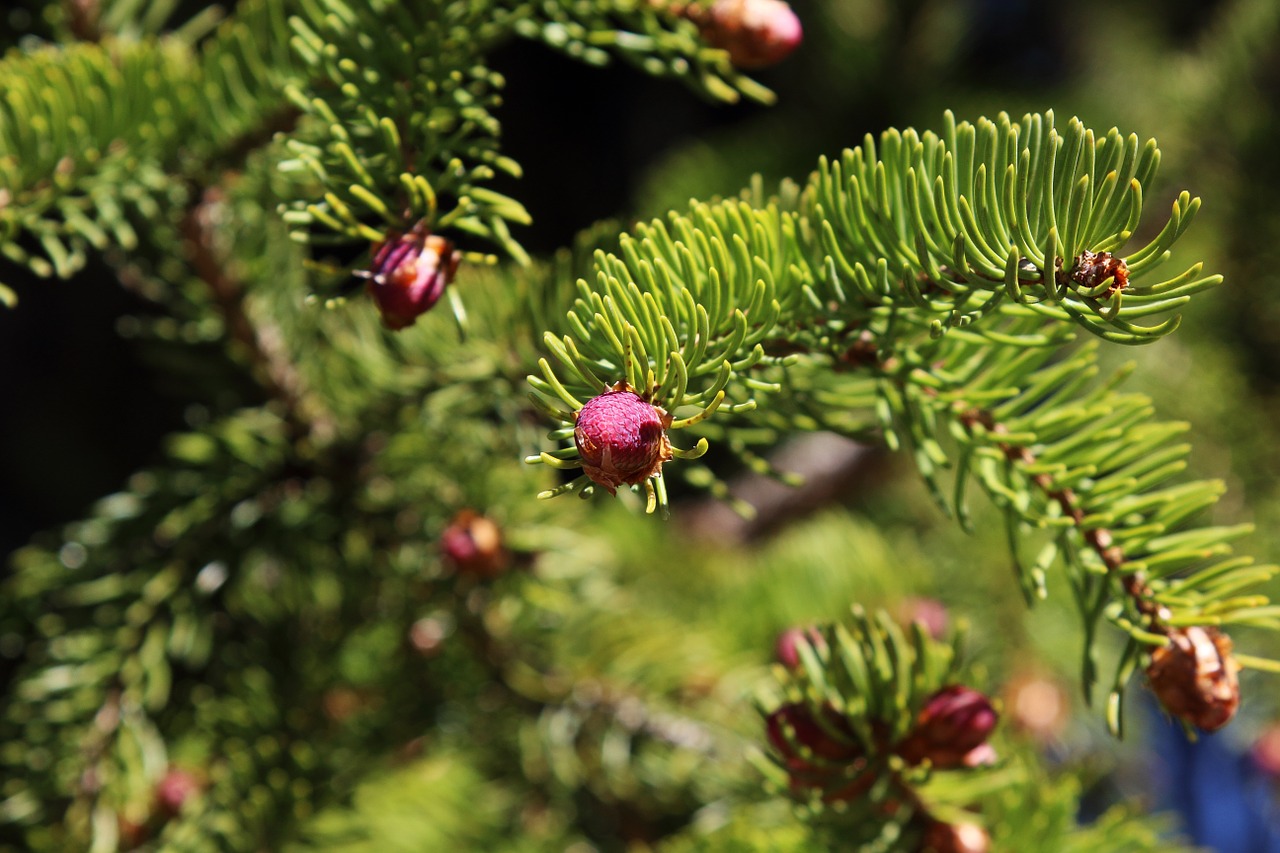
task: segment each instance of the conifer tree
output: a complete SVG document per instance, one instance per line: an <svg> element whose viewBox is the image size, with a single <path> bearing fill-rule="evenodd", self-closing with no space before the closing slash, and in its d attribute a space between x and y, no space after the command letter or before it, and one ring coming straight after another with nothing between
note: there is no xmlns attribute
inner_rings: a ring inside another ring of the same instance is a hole
<svg viewBox="0 0 1280 853"><path fill-rule="evenodd" d="M1214 515L1224 483L1186 474L1197 438L1126 384L1125 347L1159 347L1224 279L1180 245L1202 202L1157 180L1161 150L1135 128L1096 128L1052 112L938 115L933 125L865 135L780 183L743 173L740 192L593 228L550 258L521 246L520 166L502 145L504 80L492 57L514 39L532 40L590 67L622 62L716 103L775 101L749 73L782 61L801 45L801 21L783 1L243 0L222 11L163 0L69 0L42 8L41 28L0 58L0 249L11 273L68 279L100 261L122 286L153 303L137 334L190 348L219 370L172 364L209 413L85 516L15 552L0 598L0 651L12 668L0 717L0 844L16 850L623 850L1175 850L1166 821L1121 803L1085 827L1075 822L1086 769L1052 767L1040 748L1059 723L1029 717L1017 697L1058 686L981 649L1015 641L949 600L1007 588L1074 659L1078 692L1113 739L1136 727L1125 700L1146 691L1190 733L1227 727L1241 704L1243 670L1276 671L1265 632L1280 625L1263 588L1276 569L1234 549L1253 527ZM746 547L714 542L705 499L749 517L763 508L736 496L729 480L750 471L811 495L874 446L905 460L933 502L927 521L968 535L928 545L844 511L821 512ZM786 469L785 450L817 447L806 481ZM931 600L907 595L919 578L945 579ZM21 317L21 289L0 286L0 297Z"/></svg>

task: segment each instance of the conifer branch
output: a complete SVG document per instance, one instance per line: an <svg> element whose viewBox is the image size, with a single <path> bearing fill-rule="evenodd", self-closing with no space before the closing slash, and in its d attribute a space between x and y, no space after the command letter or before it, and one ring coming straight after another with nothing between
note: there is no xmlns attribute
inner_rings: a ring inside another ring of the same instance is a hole
<svg viewBox="0 0 1280 853"><path fill-rule="evenodd" d="M0 832L34 848L278 849L312 808L344 795L399 745L436 732L454 767L486 779L457 790L497 792L509 826L468 840L488 850L535 823L561 824L532 844L561 849L597 833L584 812L604 813L616 836L652 845L701 814L757 799L757 779L726 781L747 734L721 682L688 670L704 637L671 613L636 618L598 552L554 554L538 582L500 579L515 548L482 554L475 532L502 529L463 505L514 515L559 511L511 496L643 490L648 511L669 511L668 475L723 492L704 454L721 445L752 471L770 472L763 448L799 431L826 429L908 452L939 507L970 529L969 490L977 485L1003 517L1019 583L1029 602L1046 594L1050 570L1066 578L1084 623L1084 682L1093 684L1097 625L1108 619L1124 639L1107 714L1118 728L1122 688L1140 666L1171 713L1209 730L1235 712L1238 664L1280 669L1280 664L1233 652L1222 624L1280 627L1280 610L1251 591L1275 571L1230 550L1250 527L1190 524L1223 493L1220 482L1175 482L1190 452L1144 396L1117 391L1123 372L1097 382L1096 343L1149 344L1177 328L1176 311L1222 279L1196 264L1166 277L1155 274L1200 207L1183 191L1151 242L1131 248L1161 155L1153 142L1038 115L959 123L948 113L940 133L889 130L768 195L758 180L738 198L702 203L593 243L588 278L547 284L542 269L485 274L467 240L529 262L510 228L531 219L520 201L492 190L496 176L521 174L500 146L502 81L487 59L506 38L531 37L590 65L620 59L718 100L772 98L738 70L796 45L786 4L668 0L242 0L219 28L212 8L170 31L174 0L65 0L53 28L82 42L10 53L0 61L0 253L42 274L73 275L91 251L164 259L172 306L193 342L224 334L270 400L169 440L170 457L57 536L21 551L3 588L0 654L15 660L14 701L0 706ZM988 843L972 808L1015 850L1072 831L1077 796L1012 760L991 768L997 707L963 679L957 644L863 612L805 635L765 706L766 776L803 812L812 834L784 847L945 846L962 836ZM367 279L387 327L406 328L466 275L466 331L425 318L425 334L392 335L335 299L306 301L302 250L291 251L287 230L313 254L373 242L372 262L322 259L349 294ZM1168 849L1147 824L1115 815L1069 840L1093 850ZM198 796L167 811L155 783L185 754L201 762ZM526 434L532 412L513 386L528 368L533 406L555 424L542 447ZM781 42L742 44L763 12L784 13ZM701 588L693 572L661 572L658 599ZM555 804L551 820L508 805L528 793ZM620 530L616 544L652 561L641 534ZM407 317L390 285L424 286ZM449 625L418 643L424 605ZM555 539L541 516L525 535ZM542 474L514 464L518 447ZM771 849L759 834L741 849Z"/></svg>
<svg viewBox="0 0 1280 853"><path fill-rule="evenodd" d="M222 191L217 188L206 188L200 201L187 212L181 226L193 270L208 286L224 317L231 339L242 347L266 393L282 405L284 419L297 439L311 438L323 444L335 437L336 427L332 418L308 391L285 346L281 332L269 322L261 319L251 320L244 301L244 286L227 271L226 259L220 258L216 244L217 222L223 206Z"/></svg>
<svg viewBox="0 0 1280 853"><path fill-rule="evenodd" d="M664 424L719 436L749 459L726 412L743 425L766 394L782 404L758 417L777 434L818 425L858 439L877 433L890 449L907 448L939 506L968 526L967 483L975 479L1004 514L1020 583L1029 602L1044 596L1046 571L1065 565L1086 627L1084 684L1094 683L1094 624L1105 615L1128 635L1128 648L1117 674L1109 716L1117 728L1119 689L1149 649L1178 640L1183 626L1273 622L1265 597L1238 594L1275 571L1232 556L1229 542L1250 532L1248 525L1173 532L1222 491L1210 481L1156 489L1184 467L1189 447L1170 443L1182 426L1152 423L1147 399L1112 391L1120 376L1092 388L1093 348L1071 349L1077 328L1111 343L1147 344L1177 328L1177 316L1143 328L1127 319L1170 310L1222 280L1196 264L1169 279L1148 283L1200 205L1185 192L1176 198L1164 228L1150 243L1122 258L1116 255L1139 226L1143 195L1160 159L1156 145L1112 130L1100 137L1073 120L1060 135L1050 115L957 124L949 114L941 135L892 130L833 161L823 160L802 193L786 187L773 199L754 188L736 200L697 206L623 235L617 255L597 251L595 287L581 279L562 334L548 333L545 343L562 370L544 360L530 381L536 402L561 424L552 439L572 437L586 473L550 495L618 485L612 469L599 475L600 427L582 428L583 408L607 397L616 377L662 413L696 412ZM610 452L641 460L630 483L645 487L649 509L665 509L665 468L685 469L681 457L619 439ZM578 461L567 447L549 455L560 468ZM1047 537L1032 563L1019 551ZM944 489L939 475L951 467L955 485ZM636 425L617 424L618 437Z"/></svg>
<svg viewBox="0 0 1280 853"><path fill-rule="evenodd" d="M544 0L535 3L515 2L513 9L513 27L515 34L540 41L574 59L590 65L606 65L614 55L652 75L675 78L707 98L732 103L743 97L762 103L772 103L776 97L770 90L749 78L733 65L728 51L707 44L707 35L715 35L705 4L684 2L680 0L644 0L637 2L578 3L571 0Z"/></svg>

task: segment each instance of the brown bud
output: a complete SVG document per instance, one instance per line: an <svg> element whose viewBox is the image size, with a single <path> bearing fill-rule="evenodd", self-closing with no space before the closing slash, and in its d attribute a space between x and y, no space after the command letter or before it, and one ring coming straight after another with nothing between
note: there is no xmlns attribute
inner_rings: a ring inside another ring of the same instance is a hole
<svg viewBox="0 0 1280 853"><path fill-rule="evenodd" d="M1071 282L1086 290L1096 288L1110 277L1114 281L1102 297L1104 298L1127 287L1129 273L1126 261L1115 257L1109 252L1094 253L1084 249L1076 259L1073 272L1068 276Z"/></svg>
<svg viewBox="0 0 1280 853"><path fill-rule="evenodd" d="M141 823L121 814L117 818L118 838L118 850L131 850L140 846L148 840L151 834L151 827L145 823Z"/></svg>
<svg viewBox="0 0 1280 853"><path fill-rule="evenodd" d="M489 579L502 575L510 564L510 555L503 545L501 530L495 522L469 509L464 509L457 513L441 535L440 545L445 558L457 572Z"/></svg>
<svg viewBox="0 0 1280 853"><path fill-rule="evenodd" d="M917 717L913 730L898 747L897 753L910 764L916 764L928 759L935 767L942 768L973 766L965 760L968 755L983 745L997 723L998 715L985 695L971 688L961 685L950 685L934 693L927 701ZM987 755L983 753L974 755L973 762L984 763Z"/></svg>
<svg viewBox="0 0 1280 853"><path fill-rule="evenodd" d="M1237 674L1240 667L1231 654L1233 646L1229 637L1214 627L1192 627L1170 630L1168 643L1154 651L1146 671L1151 687L1169 713L1207 732L1217 731L1232 719L1238 708L1240 698Z"/></svg>

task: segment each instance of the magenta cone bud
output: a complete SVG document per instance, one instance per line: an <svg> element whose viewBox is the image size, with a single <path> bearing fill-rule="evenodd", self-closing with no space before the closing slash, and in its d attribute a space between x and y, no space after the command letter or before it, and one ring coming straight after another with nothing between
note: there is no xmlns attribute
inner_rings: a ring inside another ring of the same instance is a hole
<svg viewBox="0 0 1280 853"><path fill-rule="evenodd" d="M406 234L394 234L375 248L370 269L357 275L369 279L367 290L376 303L386 328L398 330L413 324L419 316L434 307L455 275L460 258L451 241L437 235L428 234L421 226Z"/></svg>
<svg viewBox="0 0 1280 853"><path fill-rule="evenodd" d="M1233 645L1230 637L1215 628L1192 626L1170 632L1168 644L1153 651L1150 664L1146 670L1150 685L1165 708L1173 715L1207 732L1217 731L1231 720L1239 707L1240 693L1237 674L1240 667L1232 654Z"/></svg>
<svg viewBox="0 0 1280 853"><path fill-rule="evenodd" d="M782 61L800 44L803 34L800 22L791 7L782 0L716 0L699 17L698 23L703 38L713 46L727 51L731 61L736 67L750 69L766 67Z"/></svg>
<svg viewBox="0 0 1280 853"><path fill-rule="evenodd" d="M961 685L951 685L940 690L930 697L917 717L915 727L899 747L898 752L908 763L915 764L927 759L936 767L947 768L966 766L966 756L984 744L997 722L998 716L987 697L974 689Z"/></svg>
<svg viewBox="0 0 1280 853"><path fill-rule="evenodd" d="M613 388L587 402L576 415L574 438L587 477L613 494L620 485L636 485L660 472L662 463L671 459L673 454L666 432L672 419L662 408L651 405L628 387L625 382L618 382Z"/></svg>

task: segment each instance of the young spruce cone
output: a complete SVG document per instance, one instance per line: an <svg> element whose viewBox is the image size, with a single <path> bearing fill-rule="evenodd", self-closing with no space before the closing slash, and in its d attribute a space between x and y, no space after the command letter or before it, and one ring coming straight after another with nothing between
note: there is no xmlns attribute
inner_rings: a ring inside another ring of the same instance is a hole
<svg viewBox="0 0 1280 853"><path fill-rule="evenodd" d="M1192 626L1170 632L1168 644L1155 650L1146 671L1152 688L1163 705L1171 714L1207 732L1213 732L1227 724L1233 717L1239 705L1240 695L1237 673L1240 667L1232 656L1232 642L1227 635L1212 627Z"/></svg>
<svg viewBox="0 0 1280 853"><path fill-rule="evenodd" d="M917 764L928 759L935 768L944 769L989 763L993 754L986 741L998 721L998 716L987 697L974 689L961 685L950 685L939 690L930 697L917 717L914 729L898 746L897 753L910 764Z"/></svg>
<svg viewBox="0 0 1280 853"><path fill-rule="evenodd" d="M376 303L385 326L393 330L399 330L413 324L419 316L433 307L455 275L461 257L450 240L427 233L422 225L407 234L394 234L375 248L371 268L356 275L368 279L367 290Z"/></svg>
<svg viewBox="0 0 1280 853"><path fill-rule="evenodd" d="M666 432L672 421L671 416L664 410L645 401L624 382L618 382L609 390L587 402L576 415L574 437L587 476L614 495L619 485L636 485L659 473L662 463L672 458L672 448Z"/></svg>

